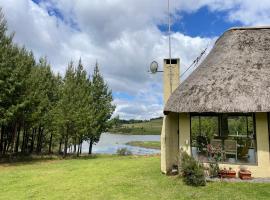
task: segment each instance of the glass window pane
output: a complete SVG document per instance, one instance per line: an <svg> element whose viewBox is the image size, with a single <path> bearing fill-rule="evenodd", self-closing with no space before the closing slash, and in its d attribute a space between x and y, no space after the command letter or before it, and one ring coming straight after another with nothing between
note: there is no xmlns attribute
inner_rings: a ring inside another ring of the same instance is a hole
<svg viewBox="0 0 270 200"><path fill-rule="evenodd" d="M192 151L192 155L196 158L203 162L207 162L216 160L221 162L230 163L241 163L254 164L257 162L256 147L256 138L254 126L254 120L252 114L248 115L237 115L224 114L217 116L191 116L191 129Z"/></svg>
<svg viewBox="0 0 270 200"><path fill-rule="evenodd" d="M228 124L229 134L227 135L232 136L243 135L243 136L247 135L247 120L246 116L230 116L232 117L228 117Z"/></svg>
<svg viewBox="0 0 270 200"><path fill-rule="evenodd" d="M210 158L209 157L209 151L208 147L212 139L213 139L218 136L219 131L218 126L218 117L216 116L192 116L191 119L191 129L192 149L192 153L194 157L204 162L208 162Z"/></svg>
<svg viewBox="0 0 270 200"><path fill-rule="evenodd" d="M228 126L229 132L228 137L224 137L224 146L225 162L234 163L242 163L255 164L256 162L256 152L255 143L256 145L255 137L253 120L253 116L251 115L247 115L249 116L229 116L228 119Z"/></svg>

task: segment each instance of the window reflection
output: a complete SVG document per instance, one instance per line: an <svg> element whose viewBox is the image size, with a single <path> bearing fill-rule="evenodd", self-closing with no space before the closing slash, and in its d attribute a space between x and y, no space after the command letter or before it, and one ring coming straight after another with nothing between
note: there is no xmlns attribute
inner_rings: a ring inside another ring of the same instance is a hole
<svg viewBox="0 0 270 200"><path fill-rule="evenodd" d="M241 163L256 164L256 137L254 129L254 121L253 115L233 115L223 114L221 115L213 116L193 115L191 118L191 129L192 151L192 155L199 160L203 162L207 162L216 160L221 162L236 163Z"/></svg>

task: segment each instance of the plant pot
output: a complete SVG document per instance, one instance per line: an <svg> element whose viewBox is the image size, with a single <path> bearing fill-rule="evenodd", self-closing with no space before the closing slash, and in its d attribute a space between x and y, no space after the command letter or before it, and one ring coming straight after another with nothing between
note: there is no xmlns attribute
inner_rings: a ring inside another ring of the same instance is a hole
<svg viewBox="0 0 270 200"><path fill-rule="evenodd" d="M247 170L245 171L239 171L239 178L243 180L250 180L251 178L251 172Z"/></svg>
<svg viewBox="0 0 270 200"><path fill-rule="evenodd" d="M218 174L219 178L226 178L227 175L227 171L225 170L220 170Z"/></svg>
<svg viewBox="0 0 270 200"><path fill-rule="evenodd" d="M236 178L236 171L232 170L228 170L230 171L227 171L227 175L226 178Z"/></svg>
<svg viewBox="0 0 270 200"><path fill-rule="evenodd" d="M218 175L219 175L220 178L236 178L236 171L232 170L220 170Z"/></svg>

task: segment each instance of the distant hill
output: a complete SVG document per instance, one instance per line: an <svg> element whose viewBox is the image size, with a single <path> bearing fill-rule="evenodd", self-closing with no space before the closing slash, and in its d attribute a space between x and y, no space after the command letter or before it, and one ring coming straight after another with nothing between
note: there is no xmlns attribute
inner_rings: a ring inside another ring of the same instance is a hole
<svg viewBox="0 0 270 200"><path fill-rule="evenodd" d="M114 125L112 129L109 130L109 132L114 133L118 133L132 135L160 135L162 126L162 117L158 117L160 118L155 118L148 120L133 120L135 119L128 120L124 120L118 119L116 124Z"/></svg>

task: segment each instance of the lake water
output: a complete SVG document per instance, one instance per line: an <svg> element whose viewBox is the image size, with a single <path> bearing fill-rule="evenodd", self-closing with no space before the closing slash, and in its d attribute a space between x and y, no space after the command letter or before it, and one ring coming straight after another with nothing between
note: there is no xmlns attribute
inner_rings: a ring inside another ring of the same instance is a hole
<svg viewBox="0 0 270 200"><path fill-rule="evenodd" d="M103 133L100 138L100 141L95 145L93 145L93 153L100 154L116 154L117 150L120 148L126 148L132 152L132 154L137 155L141 155L156 154L160 153L160 150L143 148L139 147L132 146L126 145L127 142L134 141L160 141L160 135L127 135L117 134ZM82 153L88 153L89 144L85 141L82 146Z"/></svg>

